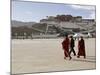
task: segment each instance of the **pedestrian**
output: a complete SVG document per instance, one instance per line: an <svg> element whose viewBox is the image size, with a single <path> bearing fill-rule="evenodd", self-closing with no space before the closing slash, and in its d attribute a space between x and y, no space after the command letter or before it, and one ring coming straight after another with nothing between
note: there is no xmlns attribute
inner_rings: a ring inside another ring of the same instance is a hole
<svg viewBox="0 0 100 75"><path fill-rule="evenodd" d="M71 40L70 41L70 51L69 53L70 55L73 51L74 56L76 56L76 53L74 49L75 45L75 40L74 42L73 36L70 36Z"/></svg>
<svg viewBox="0 0 100 75"><path fill-rule="evenodd" d="M66 36L62 43L62 47L64 51L64 59L66 59L66 57L70 57L69 58L70 61L72 57L70 56L69 51L69 39L67 34Z"/></svg>
<svg viewBox="0 0 100 75"><path fill-rule="evenodd" d="M85 47L85 43L83 37L81 35L81 38L78 43L78 56L76 57L80 58L80 56L84 56L84 58L86 58Z"/></svg>

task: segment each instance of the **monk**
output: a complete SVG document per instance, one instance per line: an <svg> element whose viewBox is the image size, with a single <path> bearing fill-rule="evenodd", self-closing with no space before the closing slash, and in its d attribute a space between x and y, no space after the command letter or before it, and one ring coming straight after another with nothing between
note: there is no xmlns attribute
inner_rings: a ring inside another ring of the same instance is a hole
<svg viewBox="0 0 100 75"><path fill-rule="evenodd" d="M66 57L70 57L69 58L70 61L72 57L70 56L69 51L69 39L67 34L66 37L62 43L62 47L64 51L64 59L66 59Z"/></svg>
<svg viewBox="0 0 100 75"><path fill-rule="evenodd" d="M70 41L70 53L69 51L70 55L72 51L74 55L75 57L76 55L76 53L74 49L75 45L75 40L74 42L73 36L70 36L71 40Z"/></svg>
<svg viewBox="0 0 100 75"><path fill-rule="evenodd" d="M82 36L78 43L78 56L76 57L80 58L80 56L84 56L84 58L86 58L85 47L85 43L83 38Z"/></svg>

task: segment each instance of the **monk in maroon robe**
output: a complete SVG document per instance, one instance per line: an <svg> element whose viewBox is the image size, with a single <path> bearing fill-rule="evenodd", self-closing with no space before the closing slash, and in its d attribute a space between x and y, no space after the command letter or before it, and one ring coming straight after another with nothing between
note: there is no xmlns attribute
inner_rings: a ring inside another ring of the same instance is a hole
<svg viewBox="0 0 100 75"><path fill-rule="evenodd" d="M84 58L86 58L85 47L85 43L83 38L82 36L78 43L78 48L79 52L78 50L78 57L77 55L78 59L80 56L84 56Z"/></svg>
<svg viewBox="0 0 100 75"><path fill-rule="evenodd" d="M67 56L68 57L71 59L72 58L69 53L69 39L67 34L66 37L62 43L62 45L64 52L64 58L65 60Z"/></svg>

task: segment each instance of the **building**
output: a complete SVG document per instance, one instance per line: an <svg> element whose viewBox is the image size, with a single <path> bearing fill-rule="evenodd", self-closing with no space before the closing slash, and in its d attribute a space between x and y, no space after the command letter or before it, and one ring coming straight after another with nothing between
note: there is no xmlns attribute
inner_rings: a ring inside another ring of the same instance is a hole
<svg viewBox="0 0 100 75"><path fill-rule="evenodd" d="M74 17L70 15L57 15L56 17L52 16L49 16L45 19L40 20L40 23L46 23L48 25L47 29L49 29L49 27L53 26L58 27L63 30L66 31L73 31L74 28L74 30L77 29L75 30L79 29L80 31L83 30L87 31L91 29L91 30L96 27L92 27L95 25L95 20L93 19L82 19L82 16L76 16ZM68 18L70 19L67 19Z"/></svg>

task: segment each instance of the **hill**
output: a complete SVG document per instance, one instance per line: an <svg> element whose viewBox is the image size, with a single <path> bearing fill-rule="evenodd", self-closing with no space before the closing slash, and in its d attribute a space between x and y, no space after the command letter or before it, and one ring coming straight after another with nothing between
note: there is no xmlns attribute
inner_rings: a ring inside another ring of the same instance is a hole
<svg viewBox="0 0 100 75"><path fill-rule="evenodd" d="M23 26L32 27L32 25L33 25L37 22L25 22L13 20L11 22L11 26L14 27L18 27Z"/></svg>

